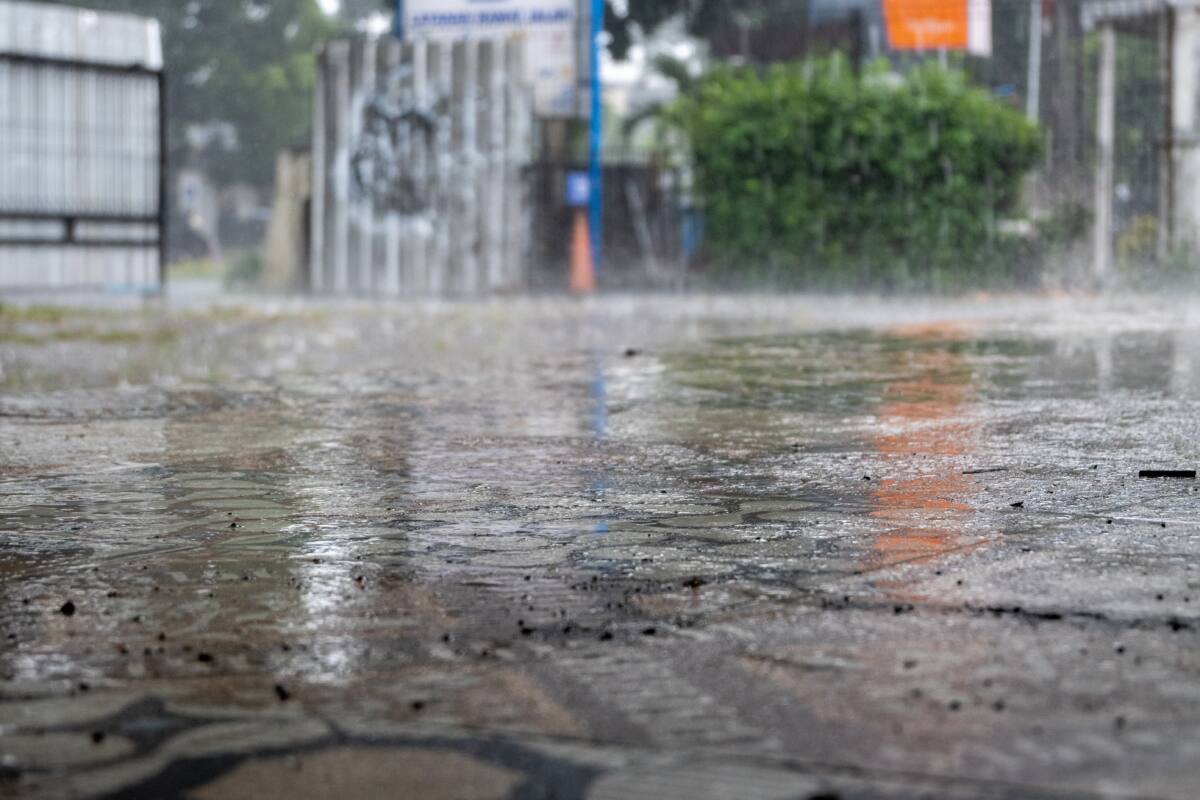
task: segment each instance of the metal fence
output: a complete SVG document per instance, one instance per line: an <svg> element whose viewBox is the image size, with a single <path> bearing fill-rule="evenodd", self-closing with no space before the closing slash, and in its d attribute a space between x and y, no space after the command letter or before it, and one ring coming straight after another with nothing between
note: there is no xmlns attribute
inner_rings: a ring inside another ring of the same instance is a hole
<svg viewBox="0 0 1200 800"><path fill-rule="evenodd" d="M162 286L165 203L165 94L157 23L144 19L26 3L0 3L0 287L41 289L86 288L153 290Z"/></svg>
<svg viewBox="0 0 1200 800"><path fill-rule="evenodd" d="M899 72L931 60L966 71L974 83L1037 121L1045 137L1045 156L1026 192L1035 225L1043 239L1056 241L1046 273L1052 282L1107 281L1183 266L1189 250L1200 254L1200 187L1200 114L1200 54L1200 6L1191 0L968 0L976 9L989 12L989 43L982 53L892 50L878 0L761 4L760 12L739 14L732 6L719 12L728 17L714 42L714 53L754 64L815 56L832 49L844 52L857 65L883 57Z"/></svg>
<svg viewBox="0 0 1200 800"><path fill-rule="evenodd" d="M357 38L332 42L320 53L314 127L310 283L315 292L380 296L476 295L523 289L527 284L530 221L527 173L531 149L531 90L525 79L523 44L518 39L401 43L391 39Z"/></svg>
<svg viewBox="0 0 1200 800"><path fill-rule="evenodd" d="M968 64L974 78L1039 121L1046 138L1046 155L1032 194L1035 215L1040 219L1070 227L1072 219L1090 222L1092 234L1075 265L1076 276L1104 282L1153 269L1178 243L1172 229L1172 182L1176 167L1171 158L1171 5L1167 0L994 0L993 53L989 59L974 59Z"/></svg>
<svg viewBox="0 0 1200 800"><path fill-rule="evenodd" d="M1045 158L1030 188L1033 215L1048 231L1081 232L1072 259L1065 252L1051 266L1063 279L1108 282L1153 275L1196 235L1195 220L1181 219L1180 207L1193 205L1180 182L1193 125L1179 116L1179 105L1197 80L1196 65L1180 60L1200 44L1180 35L1177 19L1197 14L1191 4L1160 0L993 0L992 51L988 58L967 58L964 65L974 80L1038 121L1046 138Z"/></svg>
<svg viewBox="0 0 1200 800"><path fill-rule="evenodd" d="M643 161L610 158L603 169L604 193L603 265L597 278L600 286L607 288L680 288L686 279L682 250L683 210L681 178L678 170ZM539 160L530 171L534 215L531 278L532 288L555 290L565 288L570 257L570 239L568 235L576 209L570 208L565 197L568 173L587 170L584 162Z"/></svg>

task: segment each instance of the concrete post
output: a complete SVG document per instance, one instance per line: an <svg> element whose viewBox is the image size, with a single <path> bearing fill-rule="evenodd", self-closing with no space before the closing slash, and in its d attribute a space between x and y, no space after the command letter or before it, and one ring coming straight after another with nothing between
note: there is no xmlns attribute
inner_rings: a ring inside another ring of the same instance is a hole
<svg viewBox="0 0 1200 800"><path fill-rule="evenodd" d="M1039 110L1042 56L1042 0L1030 0L1029 48L1028 53L1026 103L1026 115L1035 123L1039 121Z"/></svg>
<svg viewBox="0 0 1200 800"><path fill-rule="evenodd" d="M1173 245L1173 228L1174 186L1172 92L1173 80L1173 9L1167 7L1158 15L1157 38L1159 49L1159 76L1164 93L1163 124L1164 142L1157 155L1158 185L1158 206L1156 256L1160 263L1165 261Z"/></svg>
<svg viewBox="0 0 1200 800"><path fill-rule="evenodd" d="M1200 9L1182 5L1175 8L1172 28L1171 135L1173 176L1172 221L1173 244L1177 247L1196 244L1200 221L1200 153L1197 118L1200 77Z"/></svg>
<svg viewBox="0 0 1200 800"><path fill-rule="evenodd" d="M305 210L312 193L310 179L312 160L308 155L285 151L277 155L275 175L275 188L271 217L263 249L263 287L278 291L294 291L302 286L308 222ZM315 263L315 259L310 258L309 263Z"/></svg>
<svg viewBox="0 0 1200 800"><path fill-rule="evenodd" d="M1085 165L1084 152L1087 125L1084 118L1084 37L1079 7L1076 3L1056 2L1053 9L1052 33L1048 43L1052 49L1044 64L1050 71L1049 83L1053 88L1054 100L1040 109L1046 124L1051 146L1049 175L1055 201L1081 205L1087 203L1091 189L1088 170Z"/></svg>
<svg viewBox="0 0 1200 800"><path fill-rule="evenodd" d="M1112 23L1105 23L1100 30L1101 48L1098 74L1097 115L1097 159L1094 194L1093 263L1093 279L1098 286L1105 286L1111 274L1113 251L1113 202L1115 121L1116 34Z"/></svg>
<svg viewBox="0 0 1200 800"><path fill-rule="evenodd" d="M328 118L326 107L328 92L325 63L326 54L318 54L315 74L311 185L312 199L310 210L309 228L311 232L308 288L315 293L325 290L327 261L326 242L326 204L327 134Z"/></svg>

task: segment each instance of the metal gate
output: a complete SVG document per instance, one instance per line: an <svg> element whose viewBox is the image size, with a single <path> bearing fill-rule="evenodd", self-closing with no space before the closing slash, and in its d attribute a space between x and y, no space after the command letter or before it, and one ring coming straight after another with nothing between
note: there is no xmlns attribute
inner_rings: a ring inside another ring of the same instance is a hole
<svg viewBox="0 0 1200 800"><path fill-rule="evenodd" d="M526 286L530 227L526 170L530 160L532 92L525 77L523 45L519 39L410 43L362 37L332 42L320 53L314 129L310 283L313 292L381 296L475 295L520 289Z"/></svg>
<svg viewBox="0 0 1200 800"><path fill-rule="evenodd" d="M157 291L163 284L166 200L165 92L158 22L137 17L30 3L0 2L0 288Z"/></svg>

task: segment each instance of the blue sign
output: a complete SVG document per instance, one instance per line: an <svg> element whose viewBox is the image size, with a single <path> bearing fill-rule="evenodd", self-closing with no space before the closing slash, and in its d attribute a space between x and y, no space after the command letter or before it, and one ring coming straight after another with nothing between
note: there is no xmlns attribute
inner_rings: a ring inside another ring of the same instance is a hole
<svg viewBox="0 0 1200 800"><path fill-rule="evenodd" d="M566 182L566 201L568 206L575 208L583 208L589 205L591 190L591 183L589 173L582 171L572 171L567 173Z"/></svg>

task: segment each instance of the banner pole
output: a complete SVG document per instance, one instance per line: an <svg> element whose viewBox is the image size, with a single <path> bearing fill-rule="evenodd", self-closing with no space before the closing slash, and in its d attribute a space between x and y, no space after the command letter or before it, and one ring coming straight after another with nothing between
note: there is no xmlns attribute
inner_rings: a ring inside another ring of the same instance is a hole
<svg viewBox="0 0 1200 800"><path fill-rule="evenodd" d="M602 161L603 105L601 73L600 43L604 19L605 0L592 0L591 8L589 53L591 98L589 141L589 182L590 186L589 209L590 240L593 256L593 269L598 276L602 267L603 241L603 176Z"/></svg>

